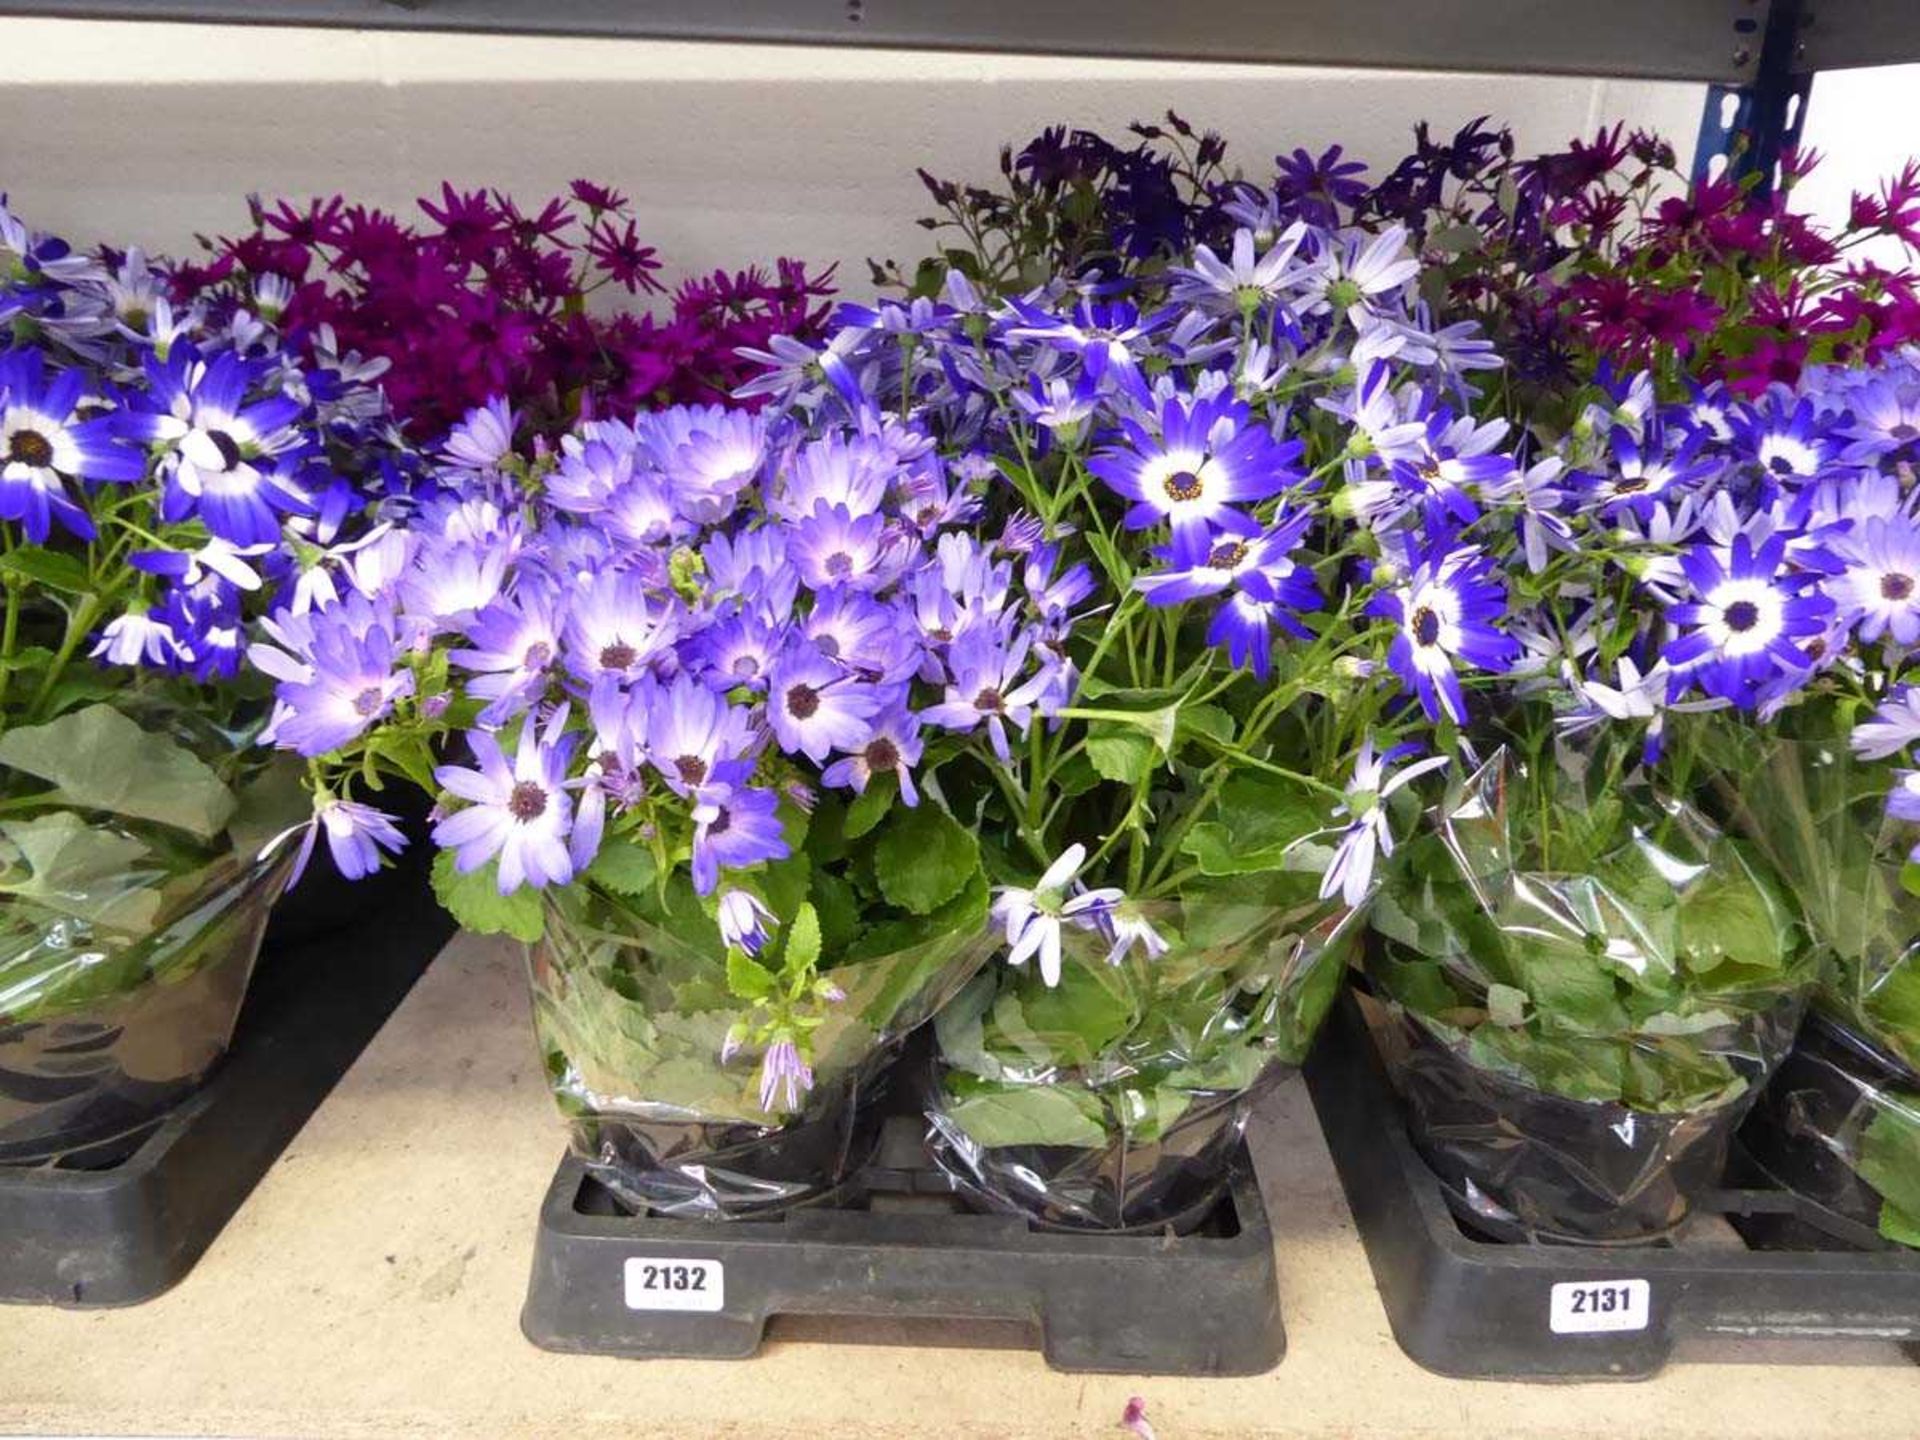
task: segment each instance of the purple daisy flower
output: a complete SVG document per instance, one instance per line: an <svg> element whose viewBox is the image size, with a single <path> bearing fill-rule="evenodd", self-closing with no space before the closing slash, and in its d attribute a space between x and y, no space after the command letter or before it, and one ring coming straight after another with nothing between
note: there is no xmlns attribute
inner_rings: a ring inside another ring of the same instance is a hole
<svg viewBox="0 0 1920 1440"><path fill-rule="evenodd" d="M514 761L509 763L494 735L484 731L470 731L467 738L477 767L441 766L434 773L439 785L469 804L436 825L432 836L437 845L454 851L456 870L469 874L497 857L499 893L511 894L523 885L564 885L573 878L575 864L567 843L573 807L565 788L568 762L579 737L559 734L552 723L545 742L530 719L523 725Z"/></svg>
<svg viewBox="0 0 1920 1440"><path fill-rule="evenodd" d="M1414 689L1429 720L1438 721L1444 716L1459 725L1467 719L1464 695L1455 667L1456 661L1493 674L1507 671L1519 656L1519 645L1492 624L1505 612L1505 590L1492 575L1493 559L1473 546L1416 559L1405 582L1372 598L1365 613L1393 621L1399 628L1389 649L1388 664L1404 684Z"/></svg>
<svg viewBox="0 0 1920 1440"><path fill-rule="evenodd" d="M710 894L718 883L720 869L734 869L787 858L791 852L777 814L777 797L771 790L715 784L696 795L692 813L694 829L690 869L697 894Z"/></svg>
<svg viewBox="0 0 1920 1440"><path fill-rule="evenodd" d="M713 690L682 674L666 685L648 684L637 692L639 715L644 719L646 756L676 793L690 796L705 786L739 784L751 774L755 735L747 710L729 704Z"/></svg>
<svg viewBox="0 0 1920 1440"><path fill-rule="evenodd" d="M897 573L896 548L884 517L877 512L856 516L844 506L820 500L807 517L793 524L786 549L804 584L815 591L844 587L872 592L889 584Z"/></svg>
<svg viewBox="0 0 1920 1440"><path fill-rule="evenodd" d="M1839 576L1828 579L1822 588L1834 601L1841 621L1857 625L1860 638L1873 643L1889 633L1898 645L1911 648L1920 638L1920 526L1909 518L1874 518L1859 521L1850 533L1835 538L1827 547L1845 568Z"/></svg>
<svg viewBox="0 0 1920 1440"><path fill-rule="evenodd" d="M499 599L482 609L465 631L469 644L449 651L450 662L474 673L465 686L469 694L490 702L480 716L484 723L497 726L528 706L544 692L561 647L561 623L557 601L539 587L529 587L514 597Z"/></svg>
<svg viewBox="0 0 1920 1440"><path fill-rule="evenodd" d="M1304 449L1299 441L1278 442L1264 426L1254 423L1246 405L1225 393L1208 398L1167 397L1158 411L1158 435L1131 418L1121 422L1128 446L1105 450L1088 461L1089 469L1120 495L1133 502L1124 516L1128 528L1144 528L1166 521L1176 530L1210 527L1254 535L1259 526L1234 507L1270 498L1302 478L1293 463Z"/></svg>
<svg viewBox="0 0 1920 1440"><path fill-rule="evenodd" d="M414 693L413 673L396 665L400 659L390 627L380 622L362 629L359 615L347 606L309 614L306 677L280 683L276 693L284 711L272 725L276 741L312 758L343 747L390 713L396 701Z"/></svg>
<svg viewBox="0 0 1920 1440"><path fill-rule="evenodd" d="M274 542L280 537L280 514L312 515L314 507L285 464L306 441L294 427L303 407L296 400L280 394L248 404L248 393L262 378L262 367L227 351L205 361L189 346L180 346L165 362L150 353L146 361L147 390L134 393L134 404L111 417L118 433L146 444L166 446L161 516L171 524L198 517L212 533L240 545Z"/></svg>
<svg viewBox="0 0 1920 1440"><path fill-rule="evenodd" d="M1821 634L1834 612L1833 600L1812 587L1819 576L1787 568L1788 536L1776 534L1757 547L1742 533L1728 549L1702 543L1680 558L1694 598L1670 609L1670 620L1689 631L1667 645L1661 655L1676 673L1673 684L1675 698L1694 682L1706 693L1743 708L1755 707L1761 687L1781 673L1811 672L1814 662L1797 641Z"/></svg>
<svg viewBox="0 0 1920 1440"><path fill-rule="evenodd" d="M92 539L95 530L86 512L72 500L65 483L69 480L115 483L134 483L145 476L145 457L116 443L111 425L105 420L77 421L73 412L84 397L85 375L75 368L46 379L40 351L24 349L0 355L0 520L18 521L30 543L45 543L55 522L81 540Z"/></svg>
<svg viewBox="0 0 1920 1440"><path fill-rule="evenodd" d="M868 736L859 749L836 761L821 773L821 783L828 787L850 786L856 793L864 793L869 783L879 775L890 773L896 777L901 800L910 807L918 805L918 793L910 770L919 763L923 749L918 718L903 707L896 707L873 722Z"/></svg>
<svg viewBox="0 0 1920 1440"><path fill-rule="evenodd" d="M590 685L606 674L627 681L637 680L670 652L679 630L675 611L655 606L641 577L632 573L603 571L578 585L568 598L568 613L563 634L565 661L572 675Z"/></svg>
<svg viewBox="0 0 1920 1440"><path fill-rule="evenodd" d="M777 743L787 753L803 753L818 765L834 750L854 751L868 738L870 719L881 709L882 698L812 646L798 643L787 650L768 677L767 716Z"/></svg>
<svg viewBox="0 0 1920 1440"><path fill-rule="evenodd" d="M1033 643L1032 632L1022 632L1009 645L991 631L977 630L951 646L948 661L952 675L944 701L921 712L923 722L954 731L970 732L985 724L995 753L1006 763L1011 755L1006 729L1009 722L1023 734L1032 720L1035 706L1047 686L1048 671L1022 678Z"/></svg>

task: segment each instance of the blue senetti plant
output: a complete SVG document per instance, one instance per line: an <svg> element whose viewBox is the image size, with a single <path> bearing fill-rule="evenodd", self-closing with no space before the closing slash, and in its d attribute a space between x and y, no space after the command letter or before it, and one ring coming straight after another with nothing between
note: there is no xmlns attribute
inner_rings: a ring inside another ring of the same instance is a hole
<svg viewBox="0 0 1920 1440"><path fill-rule="evenodd" d="M291 626L342 590L363 549L407 504L409 461L381 434L382 398L353 361L297 362L282 352L266 294L255 311L175 297L137 251L84 254L27 227L0 203L0 838L0 988L9 1017L26 1021L115 1001L166 973L182 979L244 935L235 886L260 913L290 866L272 840L300 812L293 786L274 787L270 754L252 745L269 716L270 695L243 661L249 637L271 611ZM389 820L341 792L322 819L344 870L364 874L400 839Z"/></svg>

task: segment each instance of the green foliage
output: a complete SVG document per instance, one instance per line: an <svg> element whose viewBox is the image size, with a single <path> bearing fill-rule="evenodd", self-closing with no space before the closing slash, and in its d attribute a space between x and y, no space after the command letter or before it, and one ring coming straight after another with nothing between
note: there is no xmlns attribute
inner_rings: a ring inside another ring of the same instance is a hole
<svg viewBox="0 0 1920 1440"><path fill-rule="evenodd" d="M1260 882L1288 878L1269 874L1150 911L1149 918L1171 946L1151 961L1137 954L1110 966L1104 941L1069 927L1059 984L1049 988L1034 965L1000 968L981 976L936 1017L946 1117L982 1146L1041 1144L1097 1148L1155 1142L1197 1099L1240 1095L1273 1066L1302 1061L1340 985L1358 923L1328 902L1301 902L1262 892Z"/></svg>
<svg viewBox="0 0 1920 1440"><path fill-rule="evenodd" d="M464 930L481 935L504 934L528 943L539 940L543 932L542 909L539 892L525 885L510 895L500 895L495 860L464 874L456 870L454 850L441 850L436 854L432 868L432 884L436 897Z"/></svg>
<svg viewBox="0 0 1920 1440"><path fill-rule="evenodd" d="M1814 974L1807 936L1758 848L1726 838L1631 784L1587 789L1594 782L1552 764L1527 770L1508 757L1468 783L1449 803L1444 834L1430 824L1398 849L1370 919L1380 941L1367 965L1380 988L1479 1064L1569 1098L1666 1113L1712 1106L1743 1093L1749 1080L1731 1057L1751 1052L1777 1006L1805 988Z"/></svg>
<svg viewBox="0 0 1920 1440"><path fill-rule="evenodd" d="M890 903L917 915L929 914L962 892L980 866L979 844L973 835L936 804L925 803L893 812L881 830L873 855L874 873L881 892Z"/></svg>
<svg viewBox="0 0 1920 1440"><path fill-rule="evenodd" d="M1920 1093L1892 1092L1872 1097L1873 1116L1861 1133L1856 1167L1860 1177L1881 1195L1884 1201L1880 1225L1881 1234L1902 1244L1920 1246L1920 1187Z"/></svg>
<svg viewBox="0 0 1920 1440"><path fill-rule="evenodd" d="M95 704L40 725L15 727L0 736L0 764L49 782L55 789L50 803L157 822L208 840L219 834L235 811L237 800L218 774L170 736L145 730L111 705Z"/></svg>

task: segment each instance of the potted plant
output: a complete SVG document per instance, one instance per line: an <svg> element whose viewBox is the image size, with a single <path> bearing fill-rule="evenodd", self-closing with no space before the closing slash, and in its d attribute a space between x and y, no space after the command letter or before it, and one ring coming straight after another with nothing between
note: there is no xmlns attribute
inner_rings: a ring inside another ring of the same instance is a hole
<svg viewBox="0 0 1920 1440"><path fill-rule="evenodd" d="M636 1207L716 1218L768 1211L832 1192L863 1159L871 1090L898 1040L985 960L988 892L979 841L937 773L947 754L923 729L913 690L924 659L918 606L946 555L967 574L967 509L925 511L938 468L905 428L776 423L741 411L682 407L582 425L529 457L513 450L505 406L486 408L450 436L444 453L465 498L427 506L399 538L395 562L254 652L279 683L275 737L305 755L316 796L369 767L420 777L441 795L435 889L465 927L526 942L541 1048L576 1145L606 1185ZM378 690L396 701L375 717L360 714L353 697Z"/></svg>
<svg viewBox="0 0 1920 1440"><path fill-rule="evenodd" d="M1049 608L1034 637L955 639L928 720L966 742L940 780L978 830L1009 962L981 977L937 1019L938 1057L930 1112L935 1154L970 1195L1049 1224L1112 1229L1197 1224L1220 1197L1252 1100L1304 1057L1356 949L1375 856L1393 848L1385 801L1444 759L1412 754L1445 738L1461 713L1463 677L1506 671L1519 646L1479 622L1485 561L1457 532L1468 491L1517 492L1522 479L1502 426L1468 416L1474 370L1495 363L1463 333L1438 342L1414 311L1418 268L1397 234L1370 238L1297 224L1262 241L1247 230L1175 258L1159 280L1174 303L1151 313L1107 291L1085 296L1061 281L1001 304L950 283L944 301L845 308L818 377L792 377L798 403L815 415L896 408L923 428L953 474L987 476L979 525L1015 563L978 589L990 597L1017 580ZM1467 612L1451 611L1442 650L1419 602L1435 573L1470 589ZM958 596L939 627L960 637L970 607Z"/></svg>
<svg viewBox="0 0 1920 1440"><path fill-rule="evenodd" d="M297 862L275 839L300 813L297 781L252 745L267 717L267 695L241 671L245 631L276 590L295 597L325 587L370 496L359 467L370 464L377 399L336 373L299 367L277 353L275 333L248 312L172 304L139 253L80 255L0 209L0 724L0 1163L107 1158L198 1085L226 1049L269 911Z"/></svg>

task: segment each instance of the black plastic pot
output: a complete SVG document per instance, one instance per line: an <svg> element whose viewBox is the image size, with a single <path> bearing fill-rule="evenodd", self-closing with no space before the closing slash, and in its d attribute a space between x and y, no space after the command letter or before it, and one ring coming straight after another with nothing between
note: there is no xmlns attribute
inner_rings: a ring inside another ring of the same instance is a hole
<svg viewBox="0 0 1920 1440"><path fill-rule="evenodd" d="M1811 1013L1799 1033L1795 1045L1741 1129L1739 1138L1745 1154L1767 1178L1853 1224L1838 1229L1857 1243L1851 1247L1834 1233L1805 1226L1761 1225L1740 1227L1752 1243L1788 1248L1895 1248L1877 1234L1883 1197L1854 1168L1863 1132L1876 1116L1876 1098L1897 1092L1920 1093L1920 1077L1883 1049L1823 1014Z"/></svg>
<svg viewBox="0 0 1920 1440"><path fill-rule="evenodd" d="M1197 1095L1184 1113L1154 1141L1144 1142L1114 1131L1103 1148L1055 1145L982 1146L944 1114L938 1100L943 1077L937 1061L927 1143L934 1161L972 1206L987 1211L1020 1215L1044 1229L1119 1233L1166 1230L1185 1235L1201 1225L1217 1208L1233 1181L1232 1169L1254 1103L1296 1072L1295 1067L1274 1063L1247 1090Z"/></svg>
<svg viewBox="0 0 1920 1440"><path fill-rule="evenodd" d="M137 942L157 977L80 1009L0 1021L0 1165L36 1165L83 1154L87 1165L111 1164L131 1152L151 1126L198 1088L227 1051L261 944L271 893L280 872L255 871L200 899L190 914ZM189 947L202 958L184 965L175 952ZM83 963L89 939L76 937L76 963Z"/></svg>
<svg viewBox="0 0 1920 1440"><path fill-rule="evenodd" d="M636 1212L681 1218L733 1219L769 1215L833 1196L870 1160L879 1134L885 1067L867 1067L877 1079L869 1082L864 1071L832 1091L813 1093L803 1114L777 1127L605 1116L577 1119L572 1124L573 1150L585 1160L590 1174Z"/></svg>
<svg viewBox="0 0 1920 1440"><path fill-rule="evenodd" d="M1633 1244L1661 1240L1685 1221L1695 1200L1719 1184L1734 1134L1752 1104L1753 1090L1706 1110L1650 1114L1619 1104L1570 1100L1471 1064L1399 1005L1368 1005L1377 1041L1403 1099L1411 1138L1465 1220L1497 1238L1588 1244Z"/></svg>

